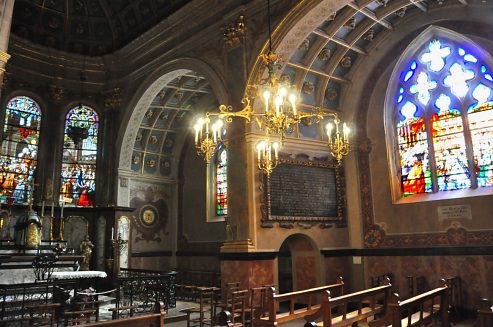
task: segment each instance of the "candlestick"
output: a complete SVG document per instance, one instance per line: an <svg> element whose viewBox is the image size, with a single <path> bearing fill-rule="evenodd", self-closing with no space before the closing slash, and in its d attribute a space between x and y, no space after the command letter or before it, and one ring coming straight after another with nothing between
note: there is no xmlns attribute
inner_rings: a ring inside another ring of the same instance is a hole
<svg viewBox="0 0 493 327"><path fill-rule="evenodd" d="M54 217L54 200L52 201L51 212L51 217Z"/></svg>
<svg viewBox="0 0 493 327"><path fill-rule="evenodd" d="M114 237L114 227L112 227L111 238L113 241Z"/></svg>
<svg viewBox="0 0 493 327"><path fill-rule="evenodd" d="M42 204L41 217L45 216L44 215L45 206L45 202L43 200Z"/></svg>
<svg viewBox="0 0 493 327"><path fill-rule="evenodd" d="M64 203L62 200L61 211L61 218L63 218Z"/></svg>

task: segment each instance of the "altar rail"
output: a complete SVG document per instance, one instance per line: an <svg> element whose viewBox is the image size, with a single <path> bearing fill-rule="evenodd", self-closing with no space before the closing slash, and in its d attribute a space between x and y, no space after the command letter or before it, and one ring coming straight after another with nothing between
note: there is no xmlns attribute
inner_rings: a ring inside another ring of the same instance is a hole
<svg viewBox="0 0 493 327"><path fill-rule="evenodd" d="M4 323L11 321L21 321L30 319L30 308L41 305L53 303L64 303L69 297L69 291L75 291L76 285L76 281L43 281L45 282L13 284L0 284L0 303L1 307L0 314L0 320Z"/></svg>
<svg viewBox="0 0 493 327"><path fill-rule="evenodd" d="M169 272L158 271L137 269L127 269L123 268L119 276L116 281L117 293L117 307L138 306L138 311L145 312L152 312L155 301L160 301L164 302L166 310L176 307L175 287L175 281L177 273L173 271Z"/></svg>

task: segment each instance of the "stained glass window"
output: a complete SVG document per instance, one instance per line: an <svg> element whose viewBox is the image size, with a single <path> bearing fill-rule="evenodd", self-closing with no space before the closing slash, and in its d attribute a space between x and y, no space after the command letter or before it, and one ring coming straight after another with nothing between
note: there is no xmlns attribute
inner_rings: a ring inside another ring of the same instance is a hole
<svg viewBox="0 0 493 327"><path fill-rule="evenodd" d="M404 66L399 78L399 84L396 88L394 105L396 117L397 139L401 178L401 189L404 196L420 193L426 193L489 186L493 186L493 79L484 57L474 44L467 44L443 37L434 37L419 48Z"/></svg>
<svg viewBox="0 0 493 327"><path fill-rule="evenodd" d="M61 178L60 200L67 206L94 206L96 165L98 126L98 114L91 108L81 104L70 110L66 117L63 150L63 156Z"/></svg>
<svg viewBox="0 0 493 327"><path fill-rule="evenodd" d="M215 189L216 193L216 215L219 216L227 215L228 211L227 182L227 152L224 146L221 144L218 149L217 153L216 172L216 185Z"/></svg>
<svg viewBox="0 0 493 327"><path fill-rule="evenodd" d="M31 98L24 96L19 96L11 99L6 106L2 140L2 146L0 158L1 173L0 176L0 202L5 203L14 203L23 204L27 203L32 191L34 174L36 169L39 135L41 120L41 113L39 105Z"/></svg>

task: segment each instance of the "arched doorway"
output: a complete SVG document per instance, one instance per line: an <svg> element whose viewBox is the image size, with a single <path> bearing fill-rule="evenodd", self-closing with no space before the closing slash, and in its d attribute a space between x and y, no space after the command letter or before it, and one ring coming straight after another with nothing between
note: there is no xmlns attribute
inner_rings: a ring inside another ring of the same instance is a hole
<svg viewBox="0 0 493 327"><path fill-rule="evenodd" d="M278 270L279 292L283 293L311 288L320 285L321 281L320 276L322 275L320 271L320 253L314 241L308 236L301 234L294 234L285 239L280 248L278 259Z"/></svg>

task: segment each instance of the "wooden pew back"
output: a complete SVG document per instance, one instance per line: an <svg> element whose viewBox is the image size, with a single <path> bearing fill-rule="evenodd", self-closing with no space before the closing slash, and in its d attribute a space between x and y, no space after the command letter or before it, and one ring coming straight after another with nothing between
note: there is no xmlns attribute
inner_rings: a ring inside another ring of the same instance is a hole
<svg viewBox="0 0 493 327"><path fill-rule="evenodd" d="M402 301L399 300L399 294L393 294L389 301L386 315L381 319L370 322L368 326L373 327L389 326L398 327L404 326L408 327L427 326L432 324L433 320L441 318L441 326L447 327L450 326L448 309L449 307L449 299L448 288L444 279L441 281L443 286Z"/></svg>
<svg viewBox="0 0 493 327"><path fill-rule="evenodd" d="M344 283L340 276L335 284L299 291L281 294L275 294L275 289L271 287L267 289L266 298L266 305L268 306L258 311L264 313L265 317L256 316L253 322L254 326L274 326L278 324L293 320L313 314L321 308L321 302L322 296L325 291L330 291L336 294L342 295ZM281 303L288 303L289 312L285 313L277 314L277 312ZM296 305L301 300L306 303L306 307L300 309L296 309Z"/></svg>
<svg viewBox="0 0 493 327"><path fill-rule="evenodd" d="M309 320L316 320L322 317L322 322L315 324L318 326L328 327L333 326L333 327L350 326L354 323L360 321L365 321L370 317L380 314L384 314L386 309L388 299L390 295L391 285L388 279L385 285L340 296L332 297L329 291L325 293L321 310L309 317ZM313 323L309 323L304 326L310 325L313 326Z"/></svg>
<svg viewBox="0 0 493 327"><path fill-rule="evenodd" d="M477 326L480 327L493 327L493 307L491 301L487 299L482 299L478 310L478 319Z"/></svg>
<svg viewBox="0 0 493 327"><path fill-rule="evenodd" d="M90 327L106 326L117 327L164 327L165 307L163 302L156 302L155 307L154 313L141 315L128 318L112 320L98 322L86 324L83 326Z"/></svg>

